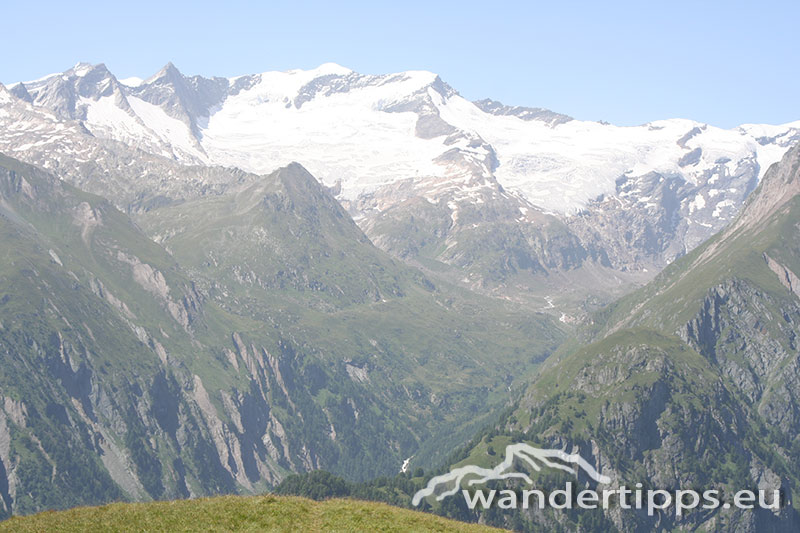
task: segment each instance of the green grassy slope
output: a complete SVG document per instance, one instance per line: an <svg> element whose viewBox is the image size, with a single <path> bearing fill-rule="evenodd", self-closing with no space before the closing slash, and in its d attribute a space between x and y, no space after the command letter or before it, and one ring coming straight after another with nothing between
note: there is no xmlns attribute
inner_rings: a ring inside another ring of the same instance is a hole
<svg viewBox="0 0 800 533"><path fill-rule="evenodd" d="M265 496L261 497L223 497L197 500L138 504L116 504L95 508L82 508L61 512L50 512L23 518L13 518L0 524L0 532L82 532L87 531L128 532L162 531L181 532L268 532L276 531L337 532L379 531L386 532L477 532L500 531L494 528L457 522L432 515L393 507L384 504L341 499L318 502L301 498Z"/></svg>
<svg viewBox="0 0 800 533"><path fill-rule="evenodd" d="M516 306L430 282L418 271L399 265L374 247L322 187L300 169L266 178L237 195L155 210L143 220L171 235L156 243L105 199L85 193L36 168L0 156L0 430L0 517L126 499L143 500L264 491L288 473L325 468L357 480L395 474L408 456L429 465L467 437L509 398L509 388L523 381L563 338L564 332L549 319Z"/></svg>
<svg viewBox="0 0 800 533"><path fill-rule="evenodd" d="M209 296L212 303L236 319L251 322L251 335L266 324L315 354L327 366L341 369L341 379L378 392L382 411L397 407L387 416L419 422L414 431L423 448L414 452L416 462L427 466L442 460L454 442L463 442L487 414L507 401L509 387L522 382L565 337L560 327L550 318L513 303L483 297L445 283L434 283L419 271L397 262L372 244L332 196L300 165L292 164L233 194L193 201L143 212L137 219L153 238L167 247ZM340 393L329 390L335 379L326 379L313 394L322 405L344 402ZM368 478L379 472L356 465L347 466L328 464L324 466L351 477L355 469Z"/></svg>

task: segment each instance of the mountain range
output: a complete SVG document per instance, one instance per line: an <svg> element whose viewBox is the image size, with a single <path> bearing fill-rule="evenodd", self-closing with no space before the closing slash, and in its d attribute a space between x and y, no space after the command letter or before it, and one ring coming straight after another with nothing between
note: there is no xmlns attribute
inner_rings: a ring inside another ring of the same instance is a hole
<svg viewBox="0 0 800 533"><path fill-rule="evenodd" d="M103 65L79 64L66 72L8 86L0 118L9 126L0 136L0 150L61 173L83 189L108 196L123 211L138 213L150 207L223 190L232 179L211 169L221 166L263 175L297 160L331 191L372 241L393 256L472 289L548 307L556 305L566 320L576 320L597 301L605 302L646 281L673 259L686 253L728 224L767 170L800 136L800 121L779 126L750 124L727 130L683 119L662 120L631 128L583 121L543 109L507 106L493 100L469 101L432 72L412 71L386 75L363 75L331 63L306 71L271 72L229 78L185 76L171 63L148 79L119 80ZM126 163L128 149L147 152L148 162ZM201 165L201 176L185 175L184 165Z"/></svg>
<svg viewBox="0 0 800 533"><path fill-rule="evenodd" d="M798 530L800 511L796 496L800 463L800 419L798 413L800 355L797 344L800 304L798 300L798 221L800 217L800 146L794 147L770 170L731 225L689 254L673 262L651 282L598 312L550 357L515 402L437 469L353 484L321 471L287 477L276 492L320 499L345 496L383 501L400 506L423 509L453 518L527 532L574 531L600 532L699 531L749 532ZM477 495L511 490L520 503L524 490L563 491L566 483L601 494L625 486L630 492L656 490L677 494L678 490L716 491L722 504L676 513L674 504L654 512L633 505L633 495L626 506L619 503L591 509L553 503L549 505L475 507ZM740 490L763 491L770 508L742 509L731 503Z"/></svg>
<svg viewBox="0 0 800 533"><path fill-rule="evenodd" d="M438 465L475 436L452 464L480 463L512 440L578 453L616 481L682 485L778 487L791 497L800 481L797 330L800 257L796 244L800 121L782 125L743 125L730 131L679 118L630 127L582 121L546 109L509 106L489 99L470 102L432 72L361 75L338 65L227 78L186 76L170 63L150 78L118 80L104 65L79 64L62 73L0 87L0 364L0 517L119 500L156 500L269 490L290 474L325 469L355 482ZM716 512L679 519L615 511L593 518L595 530L714 529L741 531L795 527L800 521L793 506L772 513ZM504 528L539 521L545 528L590 527L571 516L476 517Z"/></svg>
<svg viewBox="0 0 800 533"><path fill-rule="evenodd" d="M332 196L297 163L226 196L212 196L152 211L149 222L160 229L158 243L106 199L81 191L45 171L3 156L0 160L0 224L4 254L0 263L0 349L4 362L0 376L0 493L6 515L120 499L144 500L258 491L277 483L288 472L325 468L358 479L396 472L409 455L433 462L448 437L467 436L504 402L505 395L556 348L564 334L551 317L428 279L422 272L397 262L372 245Z"/></svg>

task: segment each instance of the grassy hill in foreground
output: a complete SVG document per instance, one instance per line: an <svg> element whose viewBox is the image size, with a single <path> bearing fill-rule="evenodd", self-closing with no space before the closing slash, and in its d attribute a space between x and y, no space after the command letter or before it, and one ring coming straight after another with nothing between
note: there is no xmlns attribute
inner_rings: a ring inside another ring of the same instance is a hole
<svg viewBox="0 0 800 533"><path fill-rule="evenodd" d="M467 524L424 513L397 508L385 504L352 500L336 499L317 502L303 498L268 496L244 497L233 496L191 500L135 504L118 503L99 507L78 508L60 512L48 512L26 517L15 517L0 523L0 532L8 532L137 531L361 531L407 532L412 531L461 532L502 531L474 524Z"/></svg>

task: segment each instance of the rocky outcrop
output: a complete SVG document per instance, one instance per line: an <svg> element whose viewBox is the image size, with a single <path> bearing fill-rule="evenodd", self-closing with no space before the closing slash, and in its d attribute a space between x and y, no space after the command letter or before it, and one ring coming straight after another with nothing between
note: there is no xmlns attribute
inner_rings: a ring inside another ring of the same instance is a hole
<svg viewBox="0 0 800 533"><path fill-rule="evenodd" d="M128 255L118 250L116 259L131 266L133 280L144 289L152 294L161 301L175 321L188 331L192 323L201 311L201 298L195 289L193 283L186 287L177 302L173 299L169 286L163 274L148 264L141 262L138 257Z"/></svg>
<svg viewBox="0 0 800 533"><path fill-rule="evenodd" d="M780 282L790 291L794 294L800 296L800 280L794 272L782 265L765 253L762 255L770 269L777 275Z"/></svg>

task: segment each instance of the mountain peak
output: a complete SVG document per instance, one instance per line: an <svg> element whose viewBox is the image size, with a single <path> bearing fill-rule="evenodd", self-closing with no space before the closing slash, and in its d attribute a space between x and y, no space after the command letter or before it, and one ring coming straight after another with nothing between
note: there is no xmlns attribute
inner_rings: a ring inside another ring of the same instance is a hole
<svg viewBox="0 0 800 533"><path fill-rule="evenodd" d="M285 166L278 169L274 172L275 178L285 183L290 183L295 187L299 186L307 190L322 191L325 189L316 177L313 176L303 165L298 162L294 161Z"/></svg>
<svg viewBox="0 0 800 533"><path fill-rule="evenodd" d="M16 99L22 99L28 101L30 97L25 89L24 85L18 81L17 83L7 86L0 83L0 105L4 105L12 103Z"/></svg>
<svg viewBox="0 0 800 533"><path fill-rule="evenodd" d="M314 69L312 69L313 72L318 73L319 76L330 75L342 75L342 76L350 74L354 72L350 69L333 62L326 62Z"/></svg>
<svg viewBox="0 0 800 533"><path fill-rule="evenodd" d="M155 74L145 81L145 83L150 83L162 79L174 83L184 77L176 66L170 61Z"/></svg>
<svg viewBox="0 0 800 533"><path fill-rule="evenodd" d="M328 189L310 172L301 164L297 162L292 162L276 170L264 179L268 188L272 188L276 185L295 202L295 205L311 205L322 206L340 216L344 216L344 210Z"/></svg>
<svg viewBox="0 0 800 533"><path fill-rule="evenodd" d="M80 77L84 76L93 70L95 66L89 63L85 62L79 62L73 66L71 70L76 76ZM105 64L99 64L98 67L105 68Z"/></svg>
<svg viewBox="0 0 800 533"><path fill-rule="evenodd" d="M5 104L11 101L12 96L9 90L1 83L0 84L0 104Z"/></svg>
<svg viewBox="0 0 800 533"><path fill-rule="evenodd" d="M93 64L82 62L80 62L64 73L66 76L79 78L84 81L90 83L96 83L100 81L109 79L116 80L115 76L109 70L104 63Z"/></svg>

